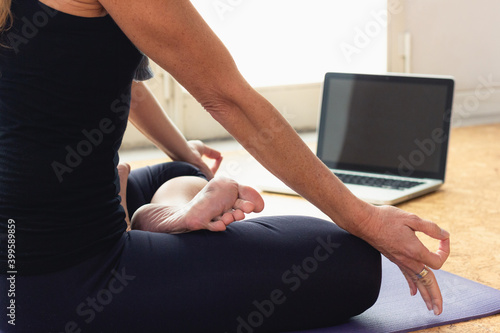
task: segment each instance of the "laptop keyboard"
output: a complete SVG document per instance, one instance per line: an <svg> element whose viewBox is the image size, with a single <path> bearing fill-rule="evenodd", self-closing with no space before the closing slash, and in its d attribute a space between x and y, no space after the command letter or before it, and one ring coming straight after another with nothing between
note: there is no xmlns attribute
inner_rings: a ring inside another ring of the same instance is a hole
<svg viewBox="0 0 500 333"><path fill-rule="evenodd" d="M377 177L364 176L348 174L340 173L334 173L343 183L347 184L362 185L383 188L402 190L408 189L420 185L424 182L411 181L392 179Z"/></svg>

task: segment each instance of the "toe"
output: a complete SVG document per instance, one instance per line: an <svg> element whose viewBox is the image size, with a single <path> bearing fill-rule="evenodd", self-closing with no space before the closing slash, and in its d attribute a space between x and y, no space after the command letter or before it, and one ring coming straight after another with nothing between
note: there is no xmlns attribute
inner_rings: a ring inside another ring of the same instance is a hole
<svg viewBox="0 0 500 333"><path fill-rule="evenodd" d="M242 210L238 209L235 209L232 213L233 217L235 221L240 221L244 219L245 219L245 214Z"/></svg>
<svg viewBox="0 0 500 333"><path fill-rule="evenodd" d="M232 213L233 212L227 212L223 214L221 220L225 223L223 224L227 225L235 221L234 217Z"/></svg>
<svg viewBox="0 0 500 333"><path fill-rule="evenodd" d="M244 213L250 213L256 211L256 205L252 202L245 200L241 199L237 199L234 204L233 209L236 209L241 211Z"/></svg>
<svg viewBox="0 0 500 333"><path fill-rule="evenodd" d="M239 194L239 198L243 200L248 202L253 203L254 206L250 212L261 212L264 208L264 201L261 195L254 189L248 186L243 185L239 185L238 190Z"/></svg>
<svg viewBox="0 0 500 333"><path fill-rule="evenodd" d="M208 226L207 227L208 230L214 232L218 232L226 230L226 224L221 220L215 220L211 222L210 222Z"/></svg>

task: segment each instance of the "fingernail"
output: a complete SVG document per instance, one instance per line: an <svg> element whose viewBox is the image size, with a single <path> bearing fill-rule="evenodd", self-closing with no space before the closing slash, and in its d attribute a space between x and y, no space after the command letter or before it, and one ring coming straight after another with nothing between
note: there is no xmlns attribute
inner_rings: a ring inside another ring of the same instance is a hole
<svg viewBox="0 0 500 333"><path fill-rule="evenodd" d="M436 304L435 306L434 304L433 309L434 313L436 316L439 315L439 310Z"/></svg>
<svg viewBox="0 0 500 333"><path fill-rule="evenodd" d="M449 238L450 237L450 233L447 231L443 229L441 229L441 233L445 238Z"/></svg>
<svg viewBox="0 0 500 333"><path fill-rule="evenodd" d="M429 311L431 311L433 308L431 303L430 302L426 302L426 305Z"/></svg>

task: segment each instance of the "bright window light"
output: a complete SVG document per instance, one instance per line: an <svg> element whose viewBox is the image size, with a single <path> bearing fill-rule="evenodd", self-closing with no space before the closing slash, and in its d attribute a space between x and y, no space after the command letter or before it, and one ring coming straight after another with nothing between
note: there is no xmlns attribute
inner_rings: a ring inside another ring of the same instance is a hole
<svg viewBox="0 0 500 333"><path fill-rule="evenodd" d="M385 72L387 59L387 0L192 0L193 4L230 51L243 75L254 86L266 86L321 82L326 71Z"/></svg>

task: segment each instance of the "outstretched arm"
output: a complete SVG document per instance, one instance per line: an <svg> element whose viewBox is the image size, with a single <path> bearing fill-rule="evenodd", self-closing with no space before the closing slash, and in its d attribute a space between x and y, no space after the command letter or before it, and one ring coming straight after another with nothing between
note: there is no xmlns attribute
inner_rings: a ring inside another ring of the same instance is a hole
<svg viewBox="0 0 500 333"><path fill-rule="evenodd" d="M182 161L190 163L196 166L211 180L219 167L222 160L222 155L217 151L207 146L200 141L187 141L175 125L163 110L161 106L145 83L141 82L133 82L132 89L132 99L129 119L133 125L174 161ZM214 160L213 165L209 167L202 159L203 155Z"/></svg>
<svg viewBox="0 0 500 333"><path fill-rule="evenodd" d="M228 51L203 20L188 0L99 0L129 38L149 57L176 78L205 108L219 122L262 164L275 175L323 211L341 227L366 240L397 264L407 277L412 293L419 289L425 301L439 314L442 310L442 299L434 276L432 272L423 279L414 282L413 277L423 269L424 265L437 269L443 264L449 251L449 235L433 223L390 207L375 207L359 200L319 161L274 107L251 88L241 75ZM440 240L440 251L433 253L423 246L415 235L415 231L422 231Z"/></svg>
<svg viewBox="0 0 500 333"><path fill-rule="evenodd" d="M373 207L358 200L347 189L314 155L292 128L273 106L253 89L241 75L228 51L203 20L188 0L150 0L141 2L130 0L101 0L102 4L121 28L137 46L154 61L168 72L195 97L212 116L220 123L262 164L300 194L315 204L342 227L357 234L358 223L350 222L364 220L371 214Z"/></svg>

